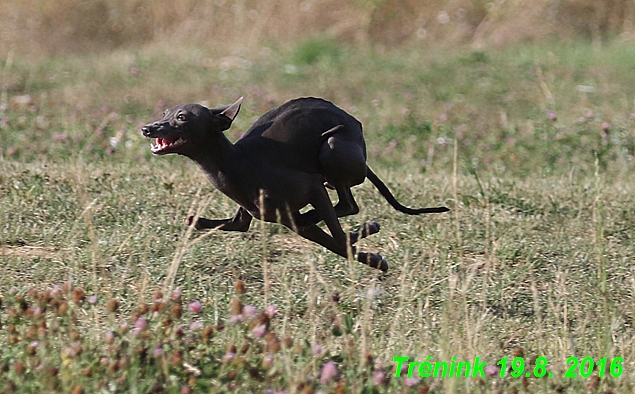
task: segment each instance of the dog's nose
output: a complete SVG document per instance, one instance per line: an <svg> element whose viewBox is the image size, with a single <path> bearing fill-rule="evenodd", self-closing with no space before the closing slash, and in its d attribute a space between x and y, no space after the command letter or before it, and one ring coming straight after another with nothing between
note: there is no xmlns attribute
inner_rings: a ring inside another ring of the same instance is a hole
<svg viewBox="0 0 635 394"><path fill-rule="evenodd" d="M141 130L143 135L147 137L150 135L151 131L149 125L145 125L147 126L143 126Z"/></svg>

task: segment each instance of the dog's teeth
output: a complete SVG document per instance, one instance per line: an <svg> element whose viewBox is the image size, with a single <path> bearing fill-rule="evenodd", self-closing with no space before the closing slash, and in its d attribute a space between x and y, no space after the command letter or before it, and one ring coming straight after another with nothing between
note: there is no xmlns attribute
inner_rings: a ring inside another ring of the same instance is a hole
<svg viewBox="0 0 635 394"><path fill-rule="evenodd" d="M152 140L150 147L154 151L161 151L171 147L177 147L187 142L187 140L181 137L180 137L175 140L171 141L169 139L160 137Z"/></svg>
<svg viewBox="0 0 635 394"><path fill-rule="evenodd" d="M181 137L178 138L178 139L168 144L169 148L170 147L183 144L186 141Z"/></svg>

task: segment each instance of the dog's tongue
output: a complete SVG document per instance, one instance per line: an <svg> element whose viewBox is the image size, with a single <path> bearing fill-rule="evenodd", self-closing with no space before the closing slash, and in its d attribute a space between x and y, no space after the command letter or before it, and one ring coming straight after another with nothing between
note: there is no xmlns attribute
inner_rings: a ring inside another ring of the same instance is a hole
<svg viewBox="0 0 635 394"><path fill-rule="evenodd" d="M167 145L172 143L176 141L179 137L164 137L160 138L157 138L157 143L160 145Z"/></svg>

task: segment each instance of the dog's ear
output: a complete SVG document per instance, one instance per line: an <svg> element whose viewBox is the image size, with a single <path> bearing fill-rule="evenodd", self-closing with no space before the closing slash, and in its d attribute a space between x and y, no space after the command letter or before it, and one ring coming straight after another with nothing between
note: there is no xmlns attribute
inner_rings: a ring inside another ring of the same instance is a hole
<svg viewBox="0 0 635 394"><path fill-rule="evenodd" d="M236 102L230 105L223 106L210 109L209 110L212 115L222 123L222 130L228 129L240 110L241 104L243 100L243 97L240 97Z"/></svg>

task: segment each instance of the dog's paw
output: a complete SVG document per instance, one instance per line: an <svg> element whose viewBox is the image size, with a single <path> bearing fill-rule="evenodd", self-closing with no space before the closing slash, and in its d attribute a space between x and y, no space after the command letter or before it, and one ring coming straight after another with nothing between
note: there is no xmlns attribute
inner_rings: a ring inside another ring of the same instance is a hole
<svg viewBox="0 0 635 394"><path fill-rule="evenodd" d="M364 224L363 227L362 232L363 230L362 236L365 237L379 232L380 231L380 227L379 223L373 220Z"/></svg>
<svg viewBox="0 0 635 394"><path fill-rule="evenodd" d="M369 266L380 270L385 273L388 271L389 267L387 260L380 255L375 253L368 253L360 252L357 256L358 261L365 264Z"/></svg>

